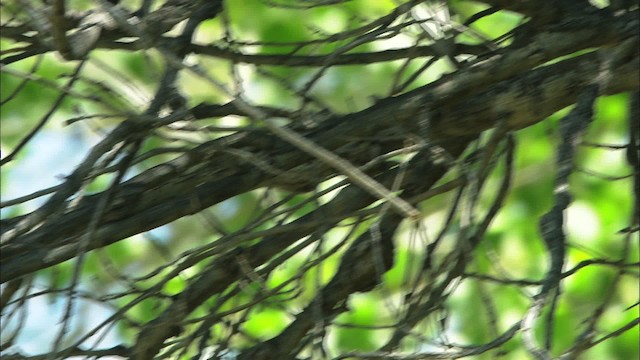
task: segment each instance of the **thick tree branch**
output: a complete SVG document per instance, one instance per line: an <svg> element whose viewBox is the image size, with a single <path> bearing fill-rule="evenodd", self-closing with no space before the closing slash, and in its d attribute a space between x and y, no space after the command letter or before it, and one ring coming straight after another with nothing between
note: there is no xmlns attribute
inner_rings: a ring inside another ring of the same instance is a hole
<svg viewBox="0 0 640 360"><path fill-rule="evenodd" d="M587 85L590 79L597 74L599 65L598 54L594 52L537 69L518 77L488 86L475 96L459 97L458 85L470 80L446 79L397 97L387 99L363 111L330 119L305 135L316 143L356 164L363 164L370 160L371 153L353 146L353 137L343 135L357 133L359 138L380 138L379 134L421 134L420 119L430 120L431 142L444 143L459 136L473 136L493 127L496 121L501 120L511 128L526 127L575 102L576 91ZM97 248L167 223L186 215L192 214L235 195L263 186L296 187L308 190L315 183L295 178L291 184L291 174L315 174L316 179L331 176L331 169L311 161L308 156L296 151L289 145L267 134L242 134L203 144L177 159L154 168L124 183L96 233L89 248ZM2 260L5 266L1 279L5 282L30 272L59 263L74 256L76 240L84 231L76 226L86 222L93 212L96 196L90 196L78 206L53 221L46 221L39 227L3 245ZM626 41L623 49L602 51L622 51L618 67L612 70L610 85L602 94L611 94L639 89L637 45L638 37ZM270 166L283 172L284 176L274 176L266 171L256 172L254 164L239 162L224 149L238 149L252 154L259 159L269 159ZM404 145L401 139L381 141L381 151L388 152ZM3 234L11 231L17 220L3 222ZM439 97L433 94L456 95Z"/></svg>

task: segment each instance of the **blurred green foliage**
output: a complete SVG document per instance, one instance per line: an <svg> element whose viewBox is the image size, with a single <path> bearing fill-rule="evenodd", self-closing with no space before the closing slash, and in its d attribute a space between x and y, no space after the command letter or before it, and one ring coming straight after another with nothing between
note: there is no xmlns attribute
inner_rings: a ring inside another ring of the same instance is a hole
<svg viewBox="0 0 640 360"><path fill-rule="evenodd" d="M473 271L486 274L507 273L514 279L541 279L547 267L545 248L538 233L537 219L552 206L555 149L558 142L558 123L564 111L543 122L519 132L514 188L475 256ZM275 9L261 0L225 1L234 36L243 41L268 43L305 41L325 32L334 32L349 29L355 18L374 18L385 14L395 6L393 1L351 1L340 5L309 10ZM568 255L567 269L590 257L622 257L622 235L616 235L630 220L632 178L611 180L576 172L570 180L575 204L569 211L568 230L591 229L591 233L569 232L572 247ZM336 326L331 343L335 351L370 351L381 345L390 332L372 327L390 323L394 299L405 287L416 269L417 260L423 253L408 241L415 234L409 228L397 234L396 266L385 275L385 287L368 294L358 294L349 303L349 312L338 317L337 322L356 326ZM94 291L118 287L118 280L103 273L105 261L118 270L144 273L189 249L208 244L221 236L208 230L196 215L174 222L159 241L142 241L143 236L117 243L87 257L85 266L88 283ZM455 290L448 304L448 323L454 331L452 341L478 343L489 341L507 328L526 311L528 303L526 291L512 285L500 285L472 280ZM107 71L97 69L88 75L95 83L83 82L75 88L101 97L122 113L143 111L144 100L151 97L162 70L161 62L151 54L101 50L91 54L123 77L117 78ZM356 111L371 105L377 98L388 95L395 71L401 66L400 62L361 66L347 66L330 69L311 93L336 112ZM554 325L554 350L559 353L573 342L586 318L609 294L614 272L606 266L582 268L564 283ZM16 98L2 106L2 154L7 154L47 111L57 93L35 81L29 81ZM588 141L621 144L626 140L627 94L599 99L596 118L587 135ZM277 200L257 190L214 206L209 211L228 233L243 228L270 203ZM251 66L244 65L243 84L257 103L290 108L298 106L296 98L271 77L256 72ZM247 334L258 339L268 339L283 329L292 319L279 301L251 310L243 326ZM621 282L599 329L603 333L612 332L638 315L638 307L626 311L638 290L638 283L628 279ZM629 174L623 151L580 147L578 167L613 176ZM620 336L615 337L589 351L585 358L619 360L638 358L638 326ZM299 280L304 285L302 297L285 303L298 310L335 271L339 257L337 253ZM179 85L192 106L202 101L225 102L225 96L191 74L180 77ZM473 25L473 29L490 39L505 33L522 20L513 14L497 13ZM73 67L55 55L46 55L35 71L36 76L61 85ZM266 71L295 85L304 84L318 69L268 66ZM104 133L121 120L117 119L85 120L64 129L87 136ZM265 284L274 289L289 279L306 263L297 256L274 272ZM72 265L68 262L41 272L40 277L54 287L63 287L69 280ZM150 299L137 305L127 313L134 321L145 322L155 317L164 305ZM60 113L46 125L45 132L58 130L66 119L77 116L78 110L66 101ZM230 80L228 62L206 58L207 70L218 78ZM10 95L23 80L3 72L0 77L2 99ZM517 337L502 348L508 352L501 359L523 359L525 354ZM426 212L442 217L447 208L444 196L423 205ZM241 290L238 298L222 307L228 309L263 290L251 284ZM464 1L453 1L456 10L464 17L478 12L480 4ZM255 53L289 53L297 47L260 45L254 48ZM197 34L200 38L211 41L221 34L220 26L213 21L202 28L209 33ZM184 289L185 282L177 278L163 286L163 292L169 297ZM488 331L487 305L483 299L489 297L496 316L497 333ZM488 206L499 181L499 171L488 181L483 206ZM344 44L308 47L299 53L327 53ZM29 72L36 60L30 59L10 66L14 71ZM144 144L144 151L167 145L166 139L154 138ZM53 166L49 169L34 169L33 176L56 176ZM2 183L21 182L10 170L2 174ZM628 261L638 261L638 242L633 240ZM98 180L91 193L104 189L109 181ZM326 241L331 242L345 235L337 229ZM87 8L87 1L72 1L70 7ZM26 149L26 156L37 157L42 149ZM300 214L310 211L314 205L310 202L299 209ZM126 340L134 336L133 332L122 329L121 336ZM287 299L286 285L274 300ZM76 142L73 136L61 136L59 141ZM498 354L494 352L476 359L494 359ZM290 206L303 201L303 197L292 197ZM8 193L2 185L2 198L17 196ZM197 265L184 275L193 275L202 265ZM155 162L139 164L139 170L152 166ZM153 161L161 162L173 156L168 154ZM361 46L356 51L376 50L368 46ZM4 50L12 45L3 40L0 44ZM125 94L125 99L118 99L117 94ZM90 283L95 276L100 283ZM454 234L446 238L454 242Z"/></svg>

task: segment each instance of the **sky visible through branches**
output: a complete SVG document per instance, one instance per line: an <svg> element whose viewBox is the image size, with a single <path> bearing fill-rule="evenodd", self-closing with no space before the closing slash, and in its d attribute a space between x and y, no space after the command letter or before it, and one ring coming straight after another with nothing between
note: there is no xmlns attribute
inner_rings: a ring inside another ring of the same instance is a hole
<svg viewBox="0 0 640 360"><path fill-rule="evenodd" d="M16 0L0 2L1 202L0 272L1 354L6 359L128 358L137 359L631 359L639 357L638 300L640 161L640 109L640 10L637 1L513 1L217 0Z"/></svg>

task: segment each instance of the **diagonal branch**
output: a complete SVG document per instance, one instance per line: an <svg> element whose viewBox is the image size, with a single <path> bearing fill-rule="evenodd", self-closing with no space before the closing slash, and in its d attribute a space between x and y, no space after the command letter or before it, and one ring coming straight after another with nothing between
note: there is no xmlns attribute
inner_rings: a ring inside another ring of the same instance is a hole
<svg viewBox="0 0 640 360"><path fill-rule="evenodd" d="M370 160L371 152L353 147L351 137L344 135L355 133L361 138L377 138L379 134L404 134L408 137L421 133L420 121L426 118L430 123L430 141L445 144L461 136L473 136L493 127L498 118L511 129L527 127L576 101L576 89L586 85L585 80L598 71L598 53L589 53L530 71L520 76L491 85L483 85L483 91L474 96L461 97L457 85L470 81L449 78L396 97L388 98L365 110L327 120L305 135L314 142L355 164L363 164ZM272 166L286 173L297 168L316 175L317 180L331 175L332 171L267 133L236 135L202 144L174 160L153 168L125 182L121 187L89 247L95 249L199 211L233 196L264 186L288 187L287 178L255 171L255 166L238 161L220 149L244 149L259 158L268 159ZM62 214L55 220L46 220L38 227L2 245L2 259L4 266L0 279L4 282L74 257L76 240L84 230L74 225L86 222L96 205L96 196L89 196L74 209ZM640 85L638 63L638 36L625 41L620 62L612 73L610 84L601 94L611 94L638 89ZM403 140L389 138L381 142L382 153L402 148ZM3 220L3 236L12 231L22 218ZM308 184L301 189L310 189Z"/></svg>

